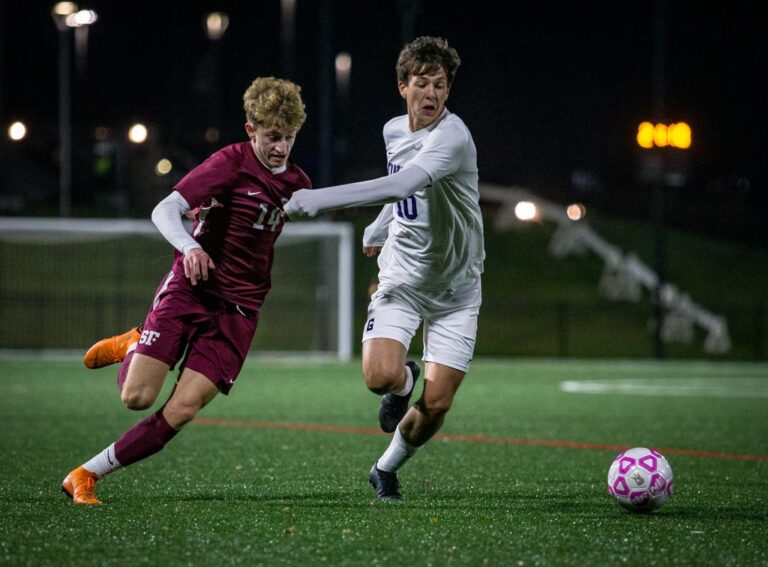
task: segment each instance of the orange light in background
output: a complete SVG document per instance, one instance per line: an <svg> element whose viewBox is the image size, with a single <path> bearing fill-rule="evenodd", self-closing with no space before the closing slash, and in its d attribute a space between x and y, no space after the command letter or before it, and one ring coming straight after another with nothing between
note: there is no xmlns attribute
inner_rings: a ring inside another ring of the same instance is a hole
<svg viewBox="0 0 768 567"><path fill-rule="evenodd" d="M692 134L690 126L686 122L672 123L668 128L670 143L671 146L683 149L687 149L691 146L692 138Z"/></svg>
<svg viewBox="0 0 768 567"><path fill-rule="evenodd" d="M638 144L643 148L649 149L653 147L653 141L654 127L651 122L643 122L639 125L636 139Z"/></svg>
<svg viewBox="0 0 768 567"><path fill-rule="evenodd" d="M663 124L656 124L654 128L653 137L654 145L658 147L665 147L668 145L667 126Z"/></svg>
<svg viewBox="0 0 768 567"><path fill-rule="evenodd" d="M586 216L586 207L582 204L579 203L569 204L566 210L566 213L569 219L573 221L578 221L582 219Z"/></svg>
<svg viewBox="0 0 768 567"><path fill-rule="evenodd" d="M681 149L686 149L690 148L692 141L692 132L690 126L684 122L672 123L668 125L661 123L654 124L646 121L641 123L638 127L636 138L638 145L645 149L650 149L656 147L665 147L669 146Z"/></svg>

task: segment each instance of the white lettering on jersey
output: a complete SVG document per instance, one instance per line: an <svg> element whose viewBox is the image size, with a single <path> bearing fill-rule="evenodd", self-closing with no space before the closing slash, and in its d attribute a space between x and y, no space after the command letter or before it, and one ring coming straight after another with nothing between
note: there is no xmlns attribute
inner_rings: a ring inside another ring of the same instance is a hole
<svg viewBox="0 0 768 567"><path fill-rule="evenodd" d="M275 231L281 220L281 208L276 208L270 209L266 203L259 203L260 213L256 223L253 223L253 228L260 230L266 230Z"/></svg>
<svg viewBox="0 0 768 567"><path fill-rule="evenodd" d="M142 344L151 345L159 339L161 333L154 331L144 330L140 338L139 343Z"/></svg>

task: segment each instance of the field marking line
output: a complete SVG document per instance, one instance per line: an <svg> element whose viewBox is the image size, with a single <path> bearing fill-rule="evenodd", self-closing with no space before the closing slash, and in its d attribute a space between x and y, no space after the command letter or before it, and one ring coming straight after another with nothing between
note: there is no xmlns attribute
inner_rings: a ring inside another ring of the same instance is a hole
<svg viewBox="0 0 768 567"><path fill-rule="evenodd" d="M390 436L378 429L347 426L264 421L243 419L231 419L208 417L198 417L191 424L204 426L283 430L316 431L362 435ZM592 450L608 450L620 452L633 448L628 445L604 444L555 440L527 439L518 439L477 435L445 434L438 433L432 438L440 440L474 443L485 443L530 446L543 446ZM663 454L681 455L705 458L733 460L760 461L768 461L768 455L743 454L669 448L661 448L653 447Z"/></svg>
<svg viewBox="0 0 768 567"><path fill-rule="evenodd" d="M588 394L614 394L664 397L669 396L697 397L740 398L768 398L768 380L757 378L737 378L685 378L681 379L667 378L638 379L596 380L572 380L560 382L560 390L567 393Z"/></svg>

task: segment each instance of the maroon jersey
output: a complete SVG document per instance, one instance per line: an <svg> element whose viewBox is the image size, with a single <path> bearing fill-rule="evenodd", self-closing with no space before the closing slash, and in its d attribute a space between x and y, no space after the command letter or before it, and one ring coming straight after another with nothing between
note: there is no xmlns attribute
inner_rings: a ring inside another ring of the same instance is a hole
<svg viewBox="0 0 768 567"><path fill-rule="evenodd" d="M283 173L274 173L258 160L249 141L228 146L218 151L190 172L174 187L187 201L195 217L192 235L214 262L215 270L209 271L208 281L198 281L197 289L250 309L259 308L271 286L271 273L275 241L282 231L284 223L281 214L284 204L296 190L311 187L311 179L297 166L289 162ZM177 276L184 277L183 255L177 251L173 269Z"/></svg>

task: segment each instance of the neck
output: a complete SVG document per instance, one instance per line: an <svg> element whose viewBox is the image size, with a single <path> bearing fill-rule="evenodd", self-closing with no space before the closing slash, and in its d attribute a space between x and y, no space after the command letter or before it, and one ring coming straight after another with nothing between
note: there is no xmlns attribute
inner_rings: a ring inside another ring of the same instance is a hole
<svg viewBox="0 0 768 567"><path fill-rule="evenodd" d="M429 128L434 126L446 115L446 111L445 106L440 113L432 121L427 124L419 126L417 120L417 116L409 114L409 128L411 132L415 132L419 130Z"/></svg>

